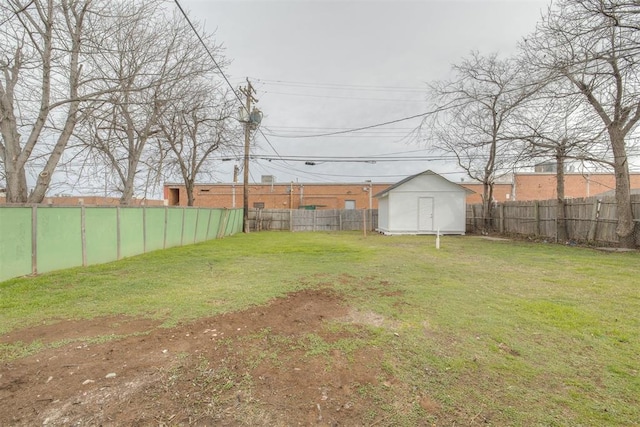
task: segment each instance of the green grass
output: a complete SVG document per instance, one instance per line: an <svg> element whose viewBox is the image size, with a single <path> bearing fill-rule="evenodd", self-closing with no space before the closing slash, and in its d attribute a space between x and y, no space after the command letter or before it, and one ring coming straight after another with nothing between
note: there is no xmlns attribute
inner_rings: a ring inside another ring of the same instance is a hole
<svg viewBox="0 0 640 427"><path fill-rule="evenodd" d="M112 263L86 268L75 268L31 278L19 278L0 283L0 334L16 328L37 324L54 319L87 318L118 314L165 319L168 326L178 321L228 311L241 309L253 304L261 304L275 297L305 286L305 276L334 272L336 266L345 269L351 264L364 260L371 251L358 243L358 239L342 241L338 235L324 235L322 240L307 234L272 233L267 240L256 234L240 235L196 245L154 252Z"/></svg>
<svg viewBox="0 0 640 427"><path fill-rule="evenodd" d="M329 343L312 334L290 345L303 349L310 355L327 355L336 348L347 354L372 344L384 351L383 372L398 379L410 392L427 395L442 406L441 423L511 425L640 425L640 256L636 253L603 253L592 249L523 242L489 241L474 237L442 237L441 249L436 251L433 236L390 237L352 233L250 233L192 246L160 251L105 265L67 270L32 278L20 278L0 283L0 333L57 319L94 317L121 314L162 319L166 325L258 304L300 288L328 286L343 294L350 305L361 312L371 312L383 317L386 323L350 340ZM417 406L402 415L382 404L372 418L384 413L387 421L406 426L426 416ZM363 385L362 392L384 401L395 394L381 387ZM39 343L28 343L5 352L16 356L40 350ZM330 324L329 329L349 332L350 325ZM254 362L278 356L265 353ZM387 327L398 335L383 333Z"/></svg>

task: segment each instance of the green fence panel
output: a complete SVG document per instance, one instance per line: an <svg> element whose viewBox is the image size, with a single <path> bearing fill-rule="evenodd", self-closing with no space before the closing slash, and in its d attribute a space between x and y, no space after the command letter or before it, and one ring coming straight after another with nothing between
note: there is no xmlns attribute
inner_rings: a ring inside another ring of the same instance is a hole
<svg viewBox="0 0 640 427"><path fill-rule="evenodd" d="M223 237L225 237L229 235L229 230L230 230L234 227L235 217L236 217L235 210L229 210L224 213L223 220L221 235Z"/></svg>
<svg viewBox="0 0 640 427"><path fill-rule="evenodd" d="M83 265L82 264L81 207L47 207L37 209L37 272L41 273Z"/></svg>
<svg viewBox="0 0 640 427"><path fill-rule="evenodd" d="M243 209L174 208L154 207L1 207L0 212L0 281L32 273L34 258L37 264L36 271L40 273L83 265L83 261L88 265L103 263L126 257L164 248L190 244L233 234L242 230ZM36 215L36 254L33 256L32 216L34 211ZM85 252L83 260L83 244Z"/></svg>
<svg viewBox="0 0 640 427"><path fill-rule="evenodd" d="M169 208L168 211L167 221L166 240L166 248L177 246L181 245L182 239L183 220L184 210L183 208Z"/></svg>
<svg viewBox="0 0 640 427"><path fill-rule="evenodd" d="M85 220L86 261L88 265L104 263L117 260L117 217L115 208L106 208L93 207L84 209Z"/></svg>
<svg viewBox="0 0 640 427"><path fill-rule="evenodd" d="M195 239L196 225L198 209L192 208L187 208L185 211L184 233L182 243L184 245L193 244Z"/></svg>
<svg viewBox="0 0 640 427"><path fill-rule="evenodd" d="M225 232L224 236L229 236L235 234L238 230L242 230L243 214L243 210L236 209L228 212L229 217L226 225Z"/></svg>
<svg viewBox="0 0 640 427"><path fill-rule="evenodd" d="M27 275L32 273L32 208L4 207L0 211L0 281L19 276Z"/></svg>
<svg viewBox="0 0 640 427"><path fill-rule="evenodd" d="M235 234L239 232L242 232L243 228L243 219L244 221L243 214L244 214L242 210L236 210L235 214L236 214L235 228L232 230L230 234Z"/></svg>
<svg viewBox="0 0 640 427"><path fill-rule="evenodd" d="M196 221L195 242L201 242L207 240L207 230L209 219L212 209L199 208L198 210L197 223Z"/></svg>
<svg viewBox="0 0 640 427"><path fill-rule="evenodd" d="M146 207L145 212L146 218L145 222L146 226L146 231L145 235L146 239L146 252L162 249L164 245L165 221L165 207Z"/></svg>
<svg viewBox="0 0 640 427"><path fill-rule="evenodd" d="M235 210L230 210L225 213L226 217L226 219L224 220L222 236L224 237L228 236L231 229L233 229L235 220Z"/></svg>
<svg viewBox="0 0 640 427"><path fill-rule="evenodd" d="M144 252L144 236L143 215L142 208L132 207L120 208L120 257L122 258L136 255Z"/></svg>
<svg viewBox="0 0 640 427"><path fill-rule="evenodd" d="M219 229L223 211L219 209L211 209L211 215L209 219L207 239L216 239L217 235Z"/></svg>

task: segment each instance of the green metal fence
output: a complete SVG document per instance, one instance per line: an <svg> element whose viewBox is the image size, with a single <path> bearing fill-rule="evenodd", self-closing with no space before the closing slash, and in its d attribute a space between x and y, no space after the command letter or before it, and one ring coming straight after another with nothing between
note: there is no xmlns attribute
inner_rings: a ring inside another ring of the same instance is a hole
<svg viewBox="0 0 640 427"><path fill-rule="evenodd" d="M234 234L242 230L242 209L220 209L181 207L91 207L80 206L68 207L30 206L0 206L0 281L20 276L45 272L78 266L84 266L108 262L147 252L171 247L191 244Z"/></svg>

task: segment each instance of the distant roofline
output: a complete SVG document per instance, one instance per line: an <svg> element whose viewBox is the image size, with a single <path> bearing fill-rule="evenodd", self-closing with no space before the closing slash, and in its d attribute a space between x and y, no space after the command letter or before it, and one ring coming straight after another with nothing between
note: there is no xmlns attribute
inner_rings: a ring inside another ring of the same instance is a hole
<svg viewBox="0 0 640 427"><path fill-rule="evenodd" d="M359 186L378 185L392 185L394 182L367 182L364 181L360 182L338 183L327 183L305 182L277 182L271 183L255 182L247 184L249 185L254 185L275 186L279 185L284 186L296 185L315 186L351 186L355 185ZM232 181L228 183L196 183L195 186L227 186L231 185L242 186L242 182L233 183ZM184 183L171 182L167 182L163 184L164 187L171 186L184 186Z"/></svg>
<svg viewBox="0 0 640 427"><path fill-rule="evenodd" d="M428 170L407 177L400 181L374 182L363 181L355 182L328 183L308 182L297 182L293 181L283 182L251 182L247 185L282 186L298 185L311 186L351 186L356 185L360 186L367 185L398 185L426 172L431 172L445 179L441 175L429 170ZM565 172L564 176L597 176L614 175L613 172ZM245 185L241 182L218 182L214 183L207 182L203 183L196 183L195 186L226 186L233 185L240 186ZM514 172L513 176L546 176L551 175L555 176L557 172ZM473 180L458 182L447 180L450 182L461 186L468 185L482 185L481 182ZM163 187L174 186L183 186L186 184L179 182L164 182ZM495 185L512 185L511 181L506 181L496 180ZM629 175L640 175L640 171L636 172L630 171Z"/></svg>
<svg viewBox="0 0 640 427"><path fill-rule="evenodd" d="M614 172L564 172L564 176L570 176L577 175L575 176L597 175L614 175ZM543 175L557 175L557 172L518 172L513 175L518 176L528 175L527 176L533 175L538 175L536 176ZM630 171L629 174L632 175L640 175L640 171Z"/></svg>
<svg viewBox="0 0 640 427"><path fill-rule="evenodd" d="M409 181L423 175L428 175L435 176L442 180L449 182L449 183L459 187L463 190L468 194L475 193L474 191L464 187L463 185L449 180L445 178L441 175L431 170L425 170L425 171L409 176L399 181L385 189L373 195L376 198L380 198Z"/></svg>

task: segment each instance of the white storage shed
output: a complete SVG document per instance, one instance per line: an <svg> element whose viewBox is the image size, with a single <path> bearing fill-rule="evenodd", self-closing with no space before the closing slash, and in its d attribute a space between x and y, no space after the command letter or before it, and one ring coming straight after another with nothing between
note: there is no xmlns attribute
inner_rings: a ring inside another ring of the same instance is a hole
<svg viewBox="0 0 640 427"><path fill-rule="evenodd" d="M466 195L473 192L428 170L406 178L375 195L378 200L378 231L385 234L450 234L465 234L466 214Z"/></svg>

